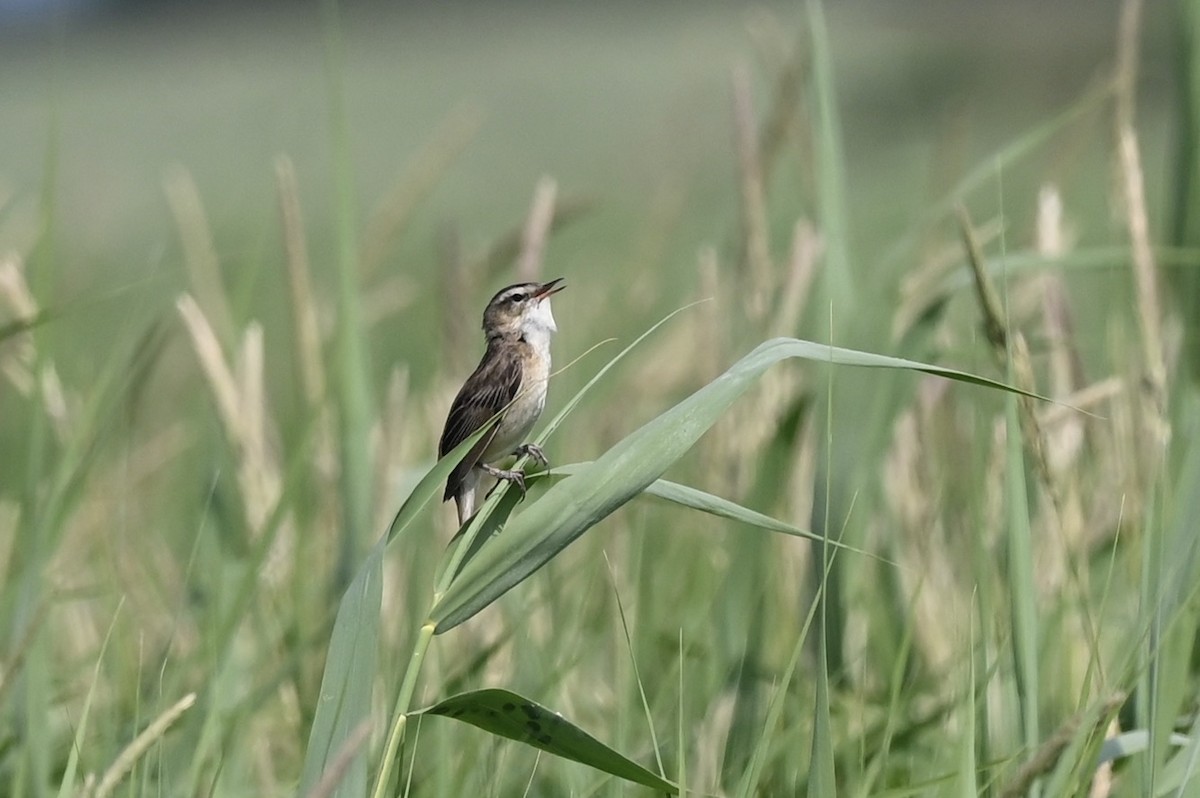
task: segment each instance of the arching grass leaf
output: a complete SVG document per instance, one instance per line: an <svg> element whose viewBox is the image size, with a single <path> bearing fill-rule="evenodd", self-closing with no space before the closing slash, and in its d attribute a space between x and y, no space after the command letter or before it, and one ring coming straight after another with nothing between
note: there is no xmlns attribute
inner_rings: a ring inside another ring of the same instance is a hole
<svg viewBox="0 0 1200 798"><path fill-rule="evenodd" d="M960 381L1041 398L987 378L956 370L919 362L794 339L780 338L765 342L732 366L728 371L673 408L639 428L592 463L558 483L509 522L505 532L486 546L465 566L435 606L431 614L439 634L463 622L533 573L588 529L653 484L669 466L676 462L769 367L785 359L800 358L838 365L908 369Z"/></svg>

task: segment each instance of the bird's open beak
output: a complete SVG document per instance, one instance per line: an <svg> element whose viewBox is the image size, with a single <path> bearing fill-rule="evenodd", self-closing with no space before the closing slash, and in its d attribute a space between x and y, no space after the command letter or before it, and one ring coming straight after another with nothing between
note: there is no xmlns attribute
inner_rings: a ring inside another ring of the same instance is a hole
<svg viewBox="0 0 1200 798"><path fill-rule="evenodd" d="M565 288L565 284L562 284L564 278L557 278L546 283L542 284L533 297L538 301L545 299L554 294L559 292Z"/></svg>

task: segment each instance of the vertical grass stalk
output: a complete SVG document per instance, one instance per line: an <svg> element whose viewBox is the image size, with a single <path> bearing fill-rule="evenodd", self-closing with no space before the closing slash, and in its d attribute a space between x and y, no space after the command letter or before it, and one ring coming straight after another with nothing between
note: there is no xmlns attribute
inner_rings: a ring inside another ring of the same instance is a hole
<svg viewBox="0 0 1200 798"><path fill-rule="evenodd" d="M340 436L343 529L336 584L341 586L349 583L358 548L368 535L373 513L373 471L369 447L369 433L371 421L371 391L366 345L359 294L355 188L343 90L343 53L337 0L323 0L327 49L327 68L332 150L337 199L335 204L338 262L338 313L336 339L336 366Z"/></svg>

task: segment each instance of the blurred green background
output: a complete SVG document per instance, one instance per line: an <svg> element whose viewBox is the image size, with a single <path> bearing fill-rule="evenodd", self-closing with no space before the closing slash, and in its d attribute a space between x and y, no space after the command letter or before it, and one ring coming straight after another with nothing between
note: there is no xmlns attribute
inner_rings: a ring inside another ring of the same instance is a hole
<svg viewBox="0 0 1200 798"><path fill-rule="evenodd" d="M669 473L678 480L868 552L841 552L833 568L807 542L658 504L635 502L469 624L435 640L412 705L427 705L455 691L500 684L546 703L626 754L703 794L832 794L872 795L975 794L1088 794L1115 757L1119 795L1168 794L1200 753L1195 732L1168 763L1164 738L1189 731L1196 705L1194 487L1200 456L1183 339L1198 326L1187 308L1189 174L1196 166L1195 3L1147 3L1140 25L1135 113L1153 249L1163 269L1168 445L1153 451L1141 345L1147 319L1135 309L1124 172L1117 168L1112 86L1120 2L828 1L821 27L814 3L351 3L330 16L316 3L64 3L47 15L9 0L0 16L0 324L23 316L21 295L51 314L33 329L0 333L0 795L103 794L84 780L109 771L135 735L183 695L199 697L119 782L126 795L290 795L313 757L322 677L353 653L329 641L344 587L432 458L448 402L480 353L479 313L492 292L514 280L515 241L543 176L556 181L561 225L549 238L542 274L569 284L555 299L557 365L612 337L624 345L675 308L708 297L650 339L590 394L547 447L555 464L593 459L772 335L794 336L963 368L1013 383L1013 356L997 365L981 332L954 202L967 208L1017 328L1029 331L1037 392L1086 404L1091 416L1038 405L1053 465L1020 448L1017 410L996 393L888 371L777 368ZM628 784L432 718L402 752L420 795L626 794ZM452 510L439 505L386 558L378 670L366 678L371 732L358 765L375 767L450 531ZM284 233L279 195L300 201L326 392L309 396ZM745 85L764 160L761 220L740 163L734 85ZM549 408L555 413L618 349L610 344L554 378ZM207 360L175 301L194 293L218 340ZM224 415L213 361L229 366L248 433ZM1039 193L1050 185L1061 199L1062 219L1038 222ZM763 223L767 271L755 272L752 226ZM296 191L276 186L280 156L295 164ZM1047 254L1039 233L1061 232L1063 255ZM261 370L252 344L262 324Z"/></svg>
<svg viewBox="0 0 1200 798"><path fill-rule="evenodd" d="M481 249L522 216L539 175L552 175L563 195L587 198L594 209L551 245L549 270L567 275L622 275L653 246L651 266L668 278L647 313L673 306L692 289L696 248L726 244L736 233L737 203L730 86L731 66L745 63L755 70L764 106L781 59L793 50L804 7L731 3L514 3L349 4L344 11L346 109L361 217L405 174L405 165L440 136L466 136L466 143L387 257L385 268L425 288L433 271L440 225L454 223L469 250ZM311 3L271 3L253 7L145 3L61 17L57 24L10 23L1 53L0 189L6 191L5 244L27 248L41 197L51 196L60 300L150 276L151 307L181 288L179 245L161 187L167 169L181 165L196 181L233 283L250 295L263 287L245 286L247 263L278 256L272 158L286 153L297 165L318 283L332 258L329 116L321 15ZM960 171L1068 105L1112 62L1118 3L837 2L828 9L842 130L856 269L873 283L879 256L920 215L920 198L936 195ZM1146 15L1139 108L1152 202L1161 201L1173 86L1172 11L1153 3ZM1014 199L1037 179L1060 182L1068 204L1089 212L1103 199L1111 176L1091 166L1096 141L1069 137L1009 181ZM772 211L786 234L813 178L794 163L775 177L780 200ZM401 336L394 317L373 341L379 365L398 355L424 370L432 363ZM621 280L603 279L587 287L612 302L629 294ZM493 279L474 296L475 304L505 281ZM96 331L129 321L124 308ZM1014 214L1013 225L1031 226L1031 217ZM569 308L581 293L559 300Z"/></svg>

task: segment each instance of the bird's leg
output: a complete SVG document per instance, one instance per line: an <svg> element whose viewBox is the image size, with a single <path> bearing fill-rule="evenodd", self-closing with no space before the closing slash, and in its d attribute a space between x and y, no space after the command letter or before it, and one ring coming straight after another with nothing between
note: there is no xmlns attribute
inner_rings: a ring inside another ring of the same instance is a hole
<svg viewBox="0 0 1200 798"><path fill-rule="evenodd" d="M522 471L500 469L485 463L478 466L485 472L498 480L508 481L516 485L521 493L523 499L526 493L525 476Z"/></svg>
<svg viewBox="0 0 1200 798"><path fill-rule="evenodd" d="M539 445L532 443L524 443L517 447L514 452L518 457L527 456L544 466L548 466L548 460L543 450Z"/></svg>
<svg viewBox="0 0 1200 798"><path fill-rule="evenodd" d="M513 482L521 492L522 498L526 495L525 473L515 469L510 470L500 469L487 464L481 464L480 468L485 472L498 480ZM513 454L519 457L527 456L543 466L548 466L548 459L540 446L533 443L525 443L514 449ZM488 493L489 498L495 486Z"/></svg>

